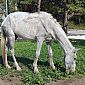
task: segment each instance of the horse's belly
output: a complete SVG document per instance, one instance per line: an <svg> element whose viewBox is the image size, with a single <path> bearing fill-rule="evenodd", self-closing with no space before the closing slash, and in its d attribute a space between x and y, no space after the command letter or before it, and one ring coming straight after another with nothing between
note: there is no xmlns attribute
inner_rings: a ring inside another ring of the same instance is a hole
<svg viewBox="0 0 85 85"><path fill-rule="evenodd" d="M20 34L16 34L19 38L26 39L31 39L29 40L34 39L35 39L35 36L32 36Z"/></svg>
<svg viewBox="0 0 85 85"><path fill-rule="evenodd" d="M16 34L20 37L27 39L34 39L38 36L44 36L45 35L45 31L42 26L35 24L30 24L29 22L29 25L25 23L21 25L19 27L18 25L15 31Z"/></svg>
<svg viewBox="0 0 85 85"><path fill-rule="evenodd" d="M31 29L30 31L30 29L25 27L24 29L24 27L19 30L16 30L15 33L20 37L27 39L34 39L36 35L36 33L34 32L35 31Z"/></svg>

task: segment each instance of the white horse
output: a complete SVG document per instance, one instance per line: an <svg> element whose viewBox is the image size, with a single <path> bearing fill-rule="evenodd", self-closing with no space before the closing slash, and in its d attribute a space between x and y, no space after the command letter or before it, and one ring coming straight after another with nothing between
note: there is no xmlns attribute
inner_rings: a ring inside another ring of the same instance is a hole
<svg viewBox="0 0 85 85"><path fill-rule="evenodd" d="M48 50L49 57L50 62L50 66L55 70L55 67L53 62L52 55L51 40L53 39L58 40L64 52L64 58L65 62L66 70L67 73L72 72L76 71L75 70L76 64L76 51L75 49L67 37L61 26L52 16L52 15L45 12L36 13L16 12L14 13L12 13L7 16L3 22L1 26L1 37L2 49L2 53L3 61L4 65L8 68L12 68L8 65L7 56L7 48L11 50L10 51L14 60L15 64L17 70L21 70L21 69L18 64L14 55L14 49L15 35L16 35L23 38L23 39L27 38L25 39L36 39L37 41L36 58L35 57L33 65L34 69L34 73L35 73L39 72L37 66L38 58L40 54L40 52L42 45L43 41L46 41L47 46Z"/></svg>

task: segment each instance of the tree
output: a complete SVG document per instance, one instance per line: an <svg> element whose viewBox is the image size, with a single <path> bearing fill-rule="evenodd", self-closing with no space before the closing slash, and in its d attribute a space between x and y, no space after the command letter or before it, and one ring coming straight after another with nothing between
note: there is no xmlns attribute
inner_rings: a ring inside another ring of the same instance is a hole
<svg viewBox="0 0 85 85"><path fill-rule="evenodd" d="M41 0L39 0L38 3L38 14L40 12Z"/></svg>
<svg viewBox="0 0 85 85"><path fill-rule="evenodd" d="M17 0L14 0L14 5L15 3L14 10L17 11Z"/></svg>
<svg viewBox="0 0 85 85"><path fill-rule="evenodd" d="M66 34L67 34L68 26L68 11L67 4L66 0L64 0L64 17L63 24L63 28Z"/></svg>
<svg viewBox="0 0 85 85"><path fill-rule="evenodd" d="M9 13L9 4L8 0L6 0L6 17Z"/></svg>

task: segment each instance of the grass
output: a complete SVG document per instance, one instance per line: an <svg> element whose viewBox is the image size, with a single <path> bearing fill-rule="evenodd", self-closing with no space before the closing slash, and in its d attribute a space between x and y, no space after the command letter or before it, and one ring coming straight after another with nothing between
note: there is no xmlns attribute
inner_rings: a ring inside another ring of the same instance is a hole
<svg viewBox="0 0 85 85"><path fill-rule="evenodd" d="M58 43L57 44L54 42L52 43L53 53L53 57L56 68L57 69L55 71L51 71L53 70L49 67L48 58L48 57L46 45L44 42L43 44L40 57L38 64L38 66L40 73L38 74L34 74L33 71L32 64L35 57L36 46L36 42L34 41L17 41L15 44L15 55L18 62L22 69L22 70L23 71L19 72L14 69L13 61L10 55L10 53L8 53L8 57L9 63L12 67L12 69L6 69L2 64L2 60L1 60L2 58L0 57L0 74L1 76L8 75L8 74L12 76L13 75L18 76L16 77L21 77L23 80L24 85L36 85L34 84L42 85L46 83L47 82L52 81L56 81L57 79L61 79L65 78L74 77L76 76L77 77L81 76L85 74L85 41L78 41L80 40L73 42L72 40L72 44L77 48L82 48L78 51L77 56L77 63L76 72L70 75L68 75L65 73L65 69L63 59L63 52ZM0 56L1 56L1 50L0 52Z"/></svg>
<svg viewBox="0 0 85 85"><path fill-rule="evenodd" d="M76 29L81 30L85 30L85 24L84 23L78 24L75 25L73 21L68 21L68 25L69 29Z"/></svg>

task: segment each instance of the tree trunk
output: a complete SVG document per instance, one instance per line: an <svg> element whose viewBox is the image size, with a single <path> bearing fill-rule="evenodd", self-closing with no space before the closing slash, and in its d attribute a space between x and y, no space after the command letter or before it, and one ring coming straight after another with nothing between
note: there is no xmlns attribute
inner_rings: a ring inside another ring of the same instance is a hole
<svg viewBox="0 0 85 85"><path fill-rule="evenodd" d="M67 34L68 26L68 10L66 0L64 0L64 15L63 24L63 28L66 34Z"/></svg>
<svg viewBox="0 0 85 85"><path fill-rule="evenodd" d="M17 11L17 0L15 0L14 3L15 3L15 7L14 10Z"/></svg>
<svg viewBox="0 0 85 85"><path fill-rule="evenodd" d="M9 13L9 7L8 0L6 0L6 17Z"/></svg>
<svg viewBox="0 0 85 85"><path fill-rule="evenodd" d="M38 13L40 13L40 12L41 0L39 0L38 3Z"/></svg>

